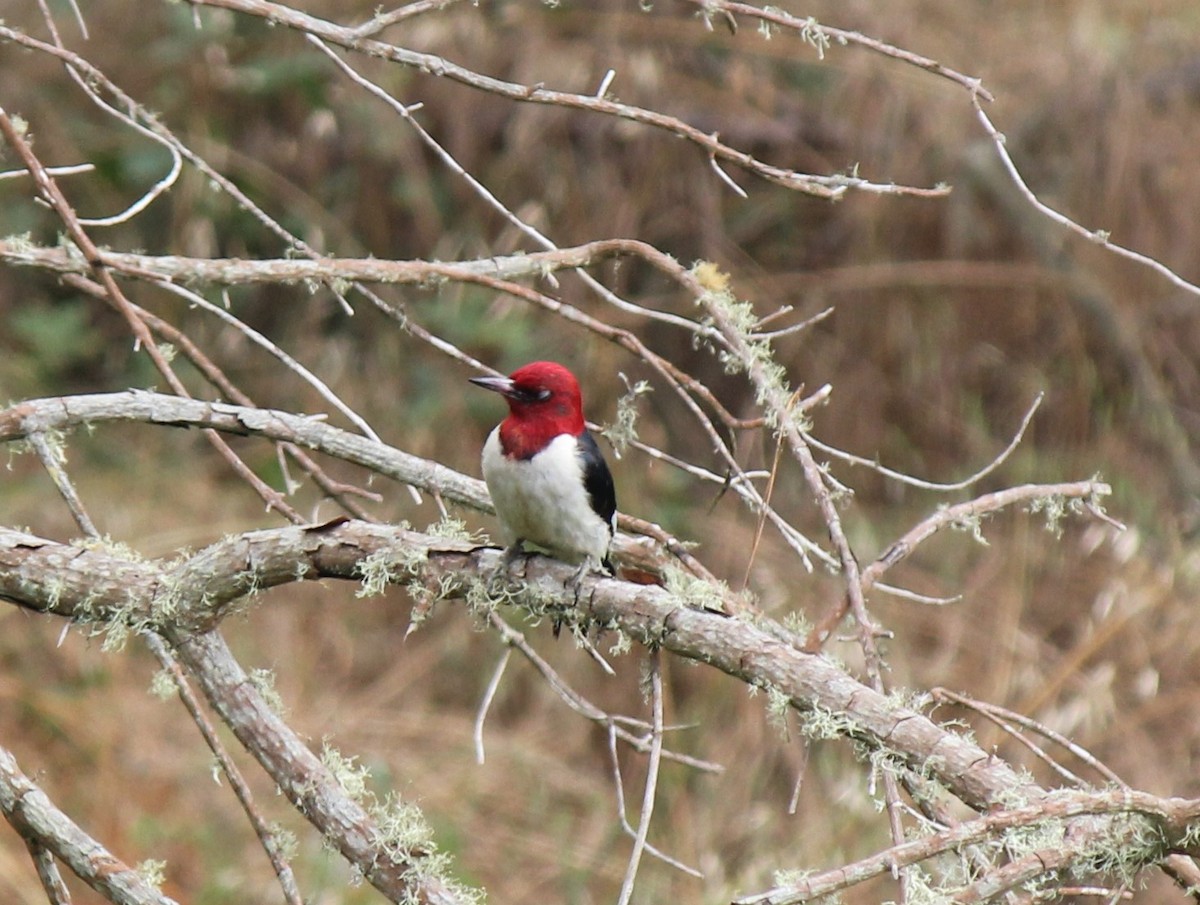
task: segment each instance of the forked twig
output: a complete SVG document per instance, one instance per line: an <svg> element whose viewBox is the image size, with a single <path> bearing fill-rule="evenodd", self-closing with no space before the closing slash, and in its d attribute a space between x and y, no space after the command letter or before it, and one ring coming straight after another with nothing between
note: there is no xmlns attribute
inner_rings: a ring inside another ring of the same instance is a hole
<svg viewBox="0 0 1200 905"><path fill-rule="evenodd" d="M1127 783L1110 768L1084 748L1050 727L1029 717L998 705L982 701L942 687L934 687L930 692L935 700L952 702L976 711L1003 727L1010 723L1014 723L1038 733L1066 750L1096 771L1108 782L1118 786L1128 788ZM1081 786L1088 785L1073 775L1072 781Z"/></svg>
<svg viewBox="0 0 1200 905"><path fill-rule="evenodd" d="M1043 202L1029 187L1008 150L1004 134L999 131L983 109L977 98L973 98L974 106L977 117L991 141L1005 169L1020 193L1039 213L1072 232L1106 249L1119 256L1151 269L1167 279L1175 286L1191 294L1200 296L1200 286L1185 279L1157 260L1111 241L1109 232L1105 230L1090 230Z"/></svg>

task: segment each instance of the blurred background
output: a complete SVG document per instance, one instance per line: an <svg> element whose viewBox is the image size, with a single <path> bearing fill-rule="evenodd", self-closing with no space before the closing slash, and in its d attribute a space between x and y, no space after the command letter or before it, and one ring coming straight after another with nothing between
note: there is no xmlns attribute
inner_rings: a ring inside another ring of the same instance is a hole
<svg viewBox="0 0 1200 905"><path fill-rule="evenodd" d="M663 132L569 110L523 105L363 56L349 62L406 104L461 165L560 246L619 236L649 242L683 262L714 260L761 315L792 305L781 326L835 306L830 318L776 345L794 386L834 386L813 427L819 439L923 478L953 482L1003 450L1037 393L1046 397L1017 453L969 493L934 496L837 463L833 472L856 491L842 517L864 563L938 505L1014 484L1104 477L1115 489L1107 509L1128 531L1072 519L1057 539L1040 516L1016 511L985 522L986 547L957 532L932 540L888 580L925 594L963 598L938 608L875 594L895 684L921 690L941 685L1023 712L1075 738L1139 789L1200 796L1200 641L1192 627L1200 562L1200 299L1037 216L1008 180L961 86L859 48L832 46L822 59L795 35L705 26L688 3L482 2L415 17L381 37L500 78L591 94L613 68L612 95L683 119L768 163L819 174L856 172L871 182L954 187L943 200L851 193L831 204L726 169L750 197L743 200L715 176L704 154ZM464 880L486 886L493 901L611 902L630 849L618 825L605 733L576 719L527 666L511 665L486 727L487 764L475 765L470 728L501 644L449 606L403 642L410 603L401 591L359 600L350 586L284 588L224 629L246 666L271 668L296 729L363 759L378 784L419 802ZM228 11L122 1L87 6L88 41L65 3L50 3L64 39L295 234L329 255L452 261L533 249L380 102L349 81L297 33ZM853 0L782 7L919 53L981 80L997 99L987 108L1033 191L1075 220L1200 281L1200 7L1193 0L1017 2L910 0L878 5ZM277 900L272 872L183 710L146 692L157 664L136 642L118 654L59 622L0 607L0 738L63 808L125 860L166 859L169 894L191 903ZM786 812L804 756L795 734L769 724L763 699L708 669L669 662L667 703L674 747L727 766L719 778L666 767L651 842L706 873L703 882L648 861L639 879L639 900L716 902L770 886L773 869L830 867L878 849L888 838L849 745L822 742L809 752L796 816ZM472 474L499 402L464 383L471 374L362 303L349 318L328 292L280 286L230 290L232 311L321 376L391 444ZM278 524L195 433L113 425L69 438L69 469L101 531L149 556L167 556L245 529ZM35 270L0 266L0 395L9 400L160 384L116 313ZM105 216L128 205L169 169L169 154L93 106L52 57L0 42L0 106L26 119L43 162L97 166L60 183L82 216ZM384 291L416 323L503 371L542 356L569 362L584 382L588 417L605 424L629 380L652 377L628 352L524 303L465 286ZM613 463L621 508L697 543L699 559L738 589L745 579L755 520L734 497L632 451ZM111 249L213 257L280 258L284 245L189 166L171 191L130 222L91 233ZM182 328L261 405L296 411L328 411L317 394L234 331L175 298L129 283L130 298ZM564 277L560 297L624 329L708 384L732 412L754 416L753 393L684 332L616 311ZM820 613L839 594L836 577L809 574L769 529L749 569L749 586L772 615ZM249 765L263 810L298 835L300 886L311 903L378 901L370 888L346 889L347 871ZM12 456L0 483L3 523L64 540L78 532L35 457ZM640 651L616 658L616 681L544 627L527 629L536 646L598 705L641 714ZM707 467L720 468L703 435L669 392L641 398L640 438ZM0 232L53 246L63 228L22 180L0 181ZM646 268L628 261L596 273L639 304L694 315L690 301ZM0 827L0 900L45 901L19 838ZM376 481L376 516L424 527L438 519L436 507ZM772 501L797 524L824 537L797 470L784 465ZM303 9L348 25L367 20L377 4L312 0ZM4 24L49 39L34 4L0 0ZM282 486L274 451L264 443L236 445L263 477ZM738 444L746 467L769 467L775 448L749 433ZM1008 740L982 725L979 740L1055 782ZM621 753L631 811L640 799L644 759ZM338 514L306 486L296 503L318 519ZM1153 874L1138 902L1182 898ZM875 902L895 893L884 883L846 898ZM194 371L178 366L195 393L213 399Z"/></svg>

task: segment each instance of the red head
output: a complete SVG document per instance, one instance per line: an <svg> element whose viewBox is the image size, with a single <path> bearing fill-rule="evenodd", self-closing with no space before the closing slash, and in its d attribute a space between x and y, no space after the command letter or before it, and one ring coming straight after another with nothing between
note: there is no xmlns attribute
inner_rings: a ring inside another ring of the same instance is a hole
<svg viewBox="0 0 1200 905"><path fill-rule="evenodd" d="M510 413L501 426L500 436L505 455L523 460L534 455L560 434L580 435L585 429L580 388L574 375L565 367L555 362L539 361L522 366L506 378L471 378L471 382L502 394L508 402Z"/></svg>

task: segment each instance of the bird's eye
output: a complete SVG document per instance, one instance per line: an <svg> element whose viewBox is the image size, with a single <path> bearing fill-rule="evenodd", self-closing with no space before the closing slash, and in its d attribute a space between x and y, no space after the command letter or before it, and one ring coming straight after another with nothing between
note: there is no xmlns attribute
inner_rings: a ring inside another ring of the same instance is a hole
<svg viewBox="0 0 1200 905"><path fill-rule="evenodd" d="M545 388L541 388L536 391L535 395L536 401L544 401L550 398L552 394L551 390Z"/></svg>

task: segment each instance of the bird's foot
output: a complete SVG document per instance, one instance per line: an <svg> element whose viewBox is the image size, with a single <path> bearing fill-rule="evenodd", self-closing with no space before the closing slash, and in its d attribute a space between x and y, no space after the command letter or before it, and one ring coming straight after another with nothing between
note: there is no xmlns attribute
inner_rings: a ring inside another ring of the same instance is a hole
<svg viewBox="0 0 1200 905"><path fill-rule="evenodd" d="M518 561L527 562L529 554L524 551L520 540L506 548L499 563L488 580L488 593L493 596L498 596L504 592L517 576L513 575L513 569ZM522 574L519 578L525 578Z"/></svg>
<svg viewBox="0 0 1200 905"><path fill-rule="evenodd" d="M582 592L582 585L585 578L590 574L595 574L610 578L613 574L613 568L607 559L602 562L588 556L579 565L567 585L571 589L573 597L573 608L576 622L586 622L578 615ZM566 613L556 617L554 624L554 634L556 638L566 620ZM586 635L587 628L585 624L583 633Z"/></svg>
<svg viewBox="0 0 1200 905"><path fill-rule="evenodd" d="M583 580L592 573L606 577L612 577L614 573L611 564L606 560L602 562L592 557L586 557L580 564L568 584L574 594L576 604L578 604L582 587Z"/></svg>

